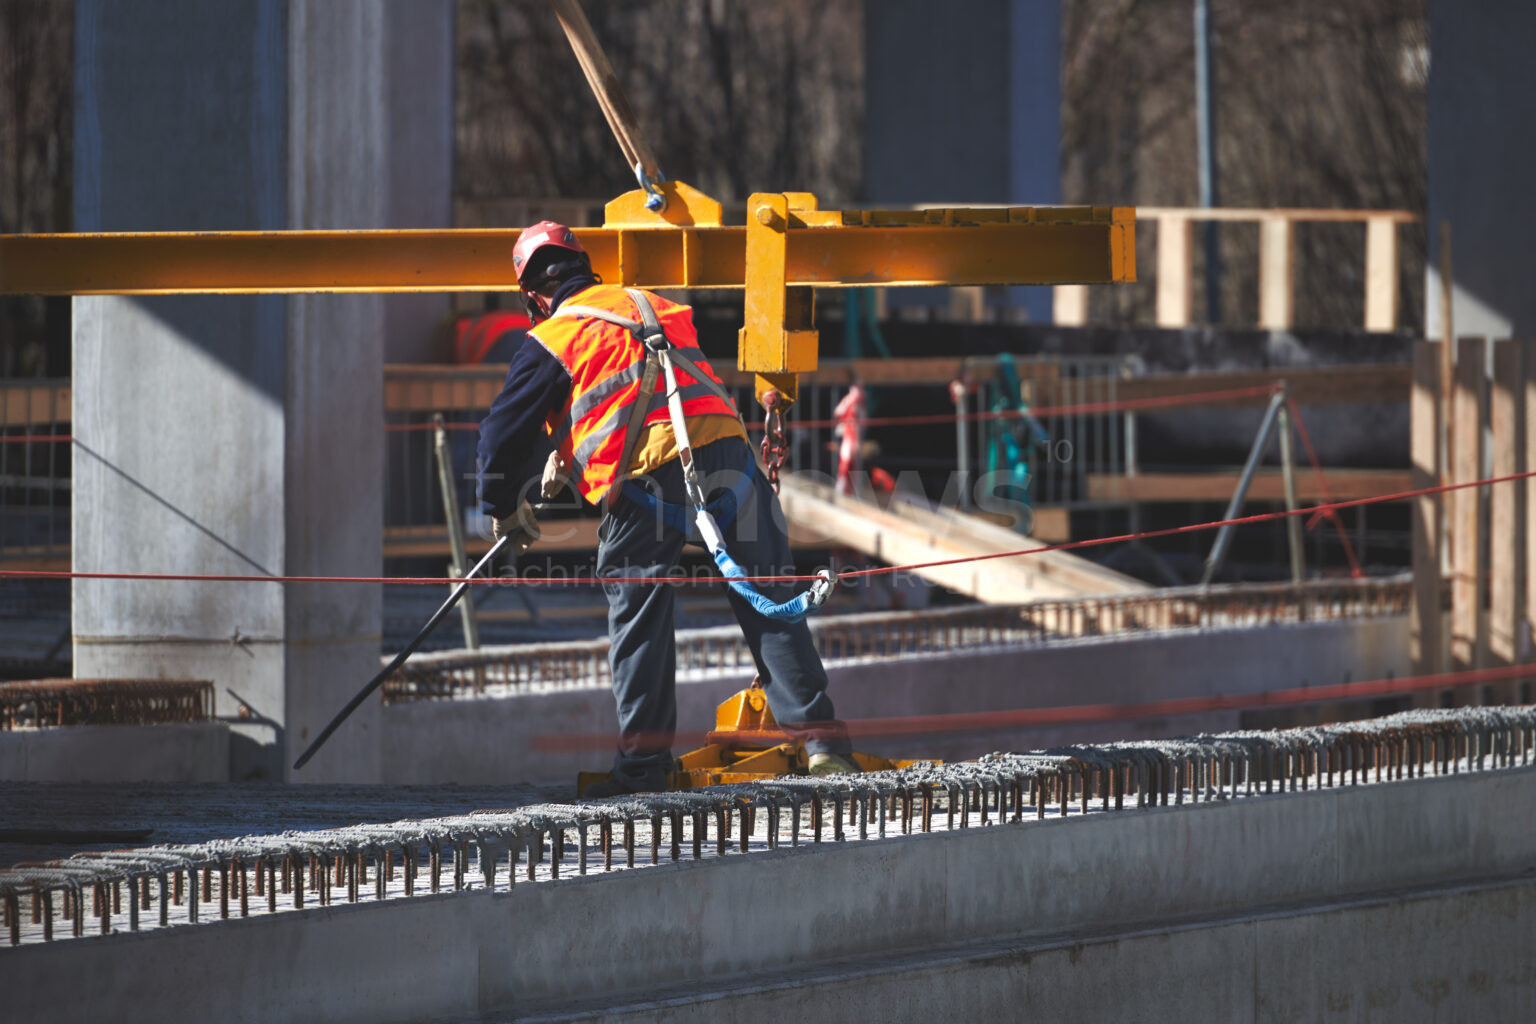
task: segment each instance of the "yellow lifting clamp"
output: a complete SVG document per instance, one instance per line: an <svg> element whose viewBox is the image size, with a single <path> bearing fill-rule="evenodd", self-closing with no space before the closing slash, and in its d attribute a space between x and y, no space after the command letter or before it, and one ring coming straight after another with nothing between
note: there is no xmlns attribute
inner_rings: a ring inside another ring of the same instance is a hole
<svg viewBox="0 0 1536 1024"><path fill-rule="evenodd" d="M765 780L786 775L805 775L809 761L802 742L780 729L757 678L753 683L717 706L715 729L706 734L706 745L679 757L669 779L669 789L680 790ZM905 767L919 762L908 760L896 761L856 752L850 756L863 772L879 771ZM581 772L578 776L578 796L584 795L589 785L609 778L608 772Z"/></svg>

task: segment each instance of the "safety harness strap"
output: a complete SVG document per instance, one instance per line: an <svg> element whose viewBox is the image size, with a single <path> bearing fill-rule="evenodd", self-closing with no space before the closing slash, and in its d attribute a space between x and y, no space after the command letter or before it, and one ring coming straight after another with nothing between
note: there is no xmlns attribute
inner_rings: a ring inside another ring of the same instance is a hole
<svg viewBox="0 0 1536 1024"><path fill-rule="evenodd" d="M735 410L735 404L722 386L668 340L648 297L639 289L625 289L641 316L639 323L607 310L581 305L564 305L553 315L596 318L629 330L645 347L645 366L640 388L633 403L615 479L608 497L621 492L644 421L657 397L658 374L665 377L665 396L683 471L685 488L698 532L729 585L765 617L796 622L824 603L836 581L830 570L822 570L812 587L786 602L774 603L745 580L748 574L727 554L721 529L707 505L694 461L674 365L678 362L697 381ZM742 495L732 494L734 507L739 507Z"/></svg>

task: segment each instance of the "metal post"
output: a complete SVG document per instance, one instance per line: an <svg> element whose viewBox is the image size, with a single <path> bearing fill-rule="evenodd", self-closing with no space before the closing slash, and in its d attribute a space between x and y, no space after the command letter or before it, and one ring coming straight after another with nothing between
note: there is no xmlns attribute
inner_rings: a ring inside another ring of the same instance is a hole
<svg viewBox="0 0 1536 1024"><path fill-rule="evenodd" d="M1278 414L1278 425L1286 512L1294 513L1298 507L1289 410L1286 384L1282 382L1280 396L1281 404ZM1302 582L1305 575L1301 517L1293 514L1286 519L1287 533L1292 582L1298 584Z"/></svg>
<svg viewBox="0 0 1536 1024"><path fill-rule="evenodd" d="M435 413L432 420L434 427L434 445L451 554L450 573L456 578L463 578L467 568L467 556L463 522L453 475L451 454L449 450L443 414ZM472 601L461 601L459 606L465 645L471 651L479 648L478 626Z"/></svg>
<svg viewBox="0 0 1536 1024"><path fill-rule="evenodd" d="M957 481L959 492L959 509L963 511L970 508L969 477L970 458L967 416L967 385L963 378L952 382L950 388L956 408Z"/></svg>
<svg viewBox="0 0 1536 1024"><path fill-rule="evenodd" d="M1276 393L1266 411L1236 489L1222 519L1229 520L1236 518L1241 510L1253 477L1264 451L1280 410L1284 404L1284 393ZM1215 542L1206 560L1201 586L1209 585L1223 560L1230 542L1233 526L1229 524L1220 528Z"/></svg>
<svg viewBox="0 0 1536 1024"><path fill-rule="evenodd" d="M1208 209L1217 205L1218 199L1214 105L1215 89L1211 65L1211 25L1209 0L1194 0L1194 31L1196 108L1199 190L1200 205ZM1221 318L1220 285L1220 265L1218 249L1218 224L1208 219L1203 225L1205 252L1205 274L1208 324L1217 325Z"/></svg>
<svg viewBox="0 0 1536 1024"><path fill-rule="evenodd" d="M1138 432L1137 415L1133 410L1124 414L1123 418L1125 459L1124 464L1124 475L1129 481L1138 475ZM1139 502L1133 494L1128 503L1128 528L1131 533L1140 533L1141 527Z"/></svg>

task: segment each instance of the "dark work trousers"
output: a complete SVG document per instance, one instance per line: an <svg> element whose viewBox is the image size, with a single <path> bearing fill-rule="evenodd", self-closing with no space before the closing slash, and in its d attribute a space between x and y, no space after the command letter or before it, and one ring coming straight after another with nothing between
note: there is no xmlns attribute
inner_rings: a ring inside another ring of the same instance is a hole
<svg viewBox="0 0 1536 1024"><path fill-rule="evenodd" d="M663 789L672 763L671 744L676 725L674 602L675 585L603 584L609 606L610 662L621 734L612 772L617 780L636 789ZM745 635L774 716L785 730L804 738L807 751L848 754L852 747L826 693L828 679L806 622L784 622L763 617L733 590L727 590L732 610ZM750 471L753 483L734 519L722 529L727 552L752 576L794 573L782 511L764 474L751 470L752 450L740 438L726 438L693 452L708 501L715 501ZM599 528L598 569L599 577L662 577L677 574L680 552L690 537L664 522L653 507L622 496L612 503ZM687 507L681 465L676 459L634 482L660 500ZM788 599L808 584L757 584L760 591L777 603Z"/></svg>

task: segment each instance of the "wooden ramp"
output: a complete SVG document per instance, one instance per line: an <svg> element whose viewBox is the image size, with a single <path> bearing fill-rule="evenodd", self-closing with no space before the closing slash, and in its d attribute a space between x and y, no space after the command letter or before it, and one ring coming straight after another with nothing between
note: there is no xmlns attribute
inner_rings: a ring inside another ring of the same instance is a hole
<svg viewBox="0 0 1536 1024"><path fill-rule="evenodd" d="M1031 546L1030 538L990 522L955 511L932 510L897 497L885 508L859 498L840 495L828 487L788 475L782 481L780 497L793 541L847 546L889 564L906 564L1009 551ZM1038 554L914 570L915 575L986 603L1003 604L1069 597L1136 593L1151 589L1150 585L1067 552L1044 552Z"/></svg>

